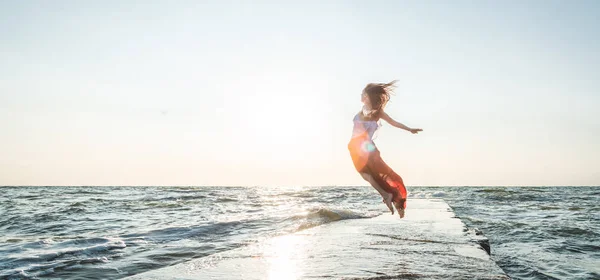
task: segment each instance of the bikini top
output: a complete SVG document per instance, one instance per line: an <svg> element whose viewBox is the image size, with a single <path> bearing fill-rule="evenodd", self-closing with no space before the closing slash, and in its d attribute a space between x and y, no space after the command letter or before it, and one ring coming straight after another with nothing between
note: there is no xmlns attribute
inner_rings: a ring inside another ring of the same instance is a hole
<svg viewBox="0 0 600 280"><path fill-rule="evenodd" d="M355 115L353 121L354 125L352 135L353 139L355 137L363 136L366 132L369 140L373 140L375 133L380 126L379 120L363 120L360 115L366 115L370 112L363 107L363 110Z"/></svg>

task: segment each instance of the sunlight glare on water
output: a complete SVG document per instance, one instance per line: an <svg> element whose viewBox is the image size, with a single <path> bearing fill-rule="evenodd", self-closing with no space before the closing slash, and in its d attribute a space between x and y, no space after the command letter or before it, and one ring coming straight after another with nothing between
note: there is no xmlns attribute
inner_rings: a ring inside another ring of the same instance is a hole
<svg viewBox="0 0 600 280"><path fill-rule="evenodd" d="M278 238L274 241L273 246L265 253L269 263L269 279L273 280L286 279L295 280L293 279L298 279L303 275L302 271L298 271L298 267L303 267L298 264L298 260L305 259L303 256L297 256L305 251L301 250L305 245L305 238L301 235L291 235Z"/></svg>

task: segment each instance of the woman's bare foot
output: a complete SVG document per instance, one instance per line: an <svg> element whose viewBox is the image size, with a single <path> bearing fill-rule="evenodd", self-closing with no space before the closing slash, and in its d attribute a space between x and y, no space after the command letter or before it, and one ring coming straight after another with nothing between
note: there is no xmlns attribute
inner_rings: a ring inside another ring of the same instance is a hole
<svg viewBox="0 0 600 280"><path fill-rule="evenodd" d="M393 194L391 193L387 193L387 197L384 197L383 201L390 210L392 215L394 214L394 207L392 206Z"/></svg>
<svg viewBox="0 0 600 280"><path fill-rule="evenodd" d="M405 216L405 211L403 207L404 203L404 200L399 201L395 202L394 201L394 206L396 209L401 219L402 218Z"/></svg>

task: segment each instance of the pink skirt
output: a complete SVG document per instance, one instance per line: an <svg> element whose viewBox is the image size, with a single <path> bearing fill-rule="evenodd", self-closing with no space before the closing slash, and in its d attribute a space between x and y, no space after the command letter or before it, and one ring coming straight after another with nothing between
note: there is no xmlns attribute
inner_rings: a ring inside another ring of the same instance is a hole
<svg viewBox="0 0 600 280"><path fill-rule="evenodd" d="M393 194L393 201L402 205L403 209L406 209L406 202L407 192L405 186L401 177L384 162L380 155L380 153L372 141L367 138L366 135L352 138L348 145L349 150L355 169L360 173L366 173L372 176L377 183L387 192Z"/></svg>

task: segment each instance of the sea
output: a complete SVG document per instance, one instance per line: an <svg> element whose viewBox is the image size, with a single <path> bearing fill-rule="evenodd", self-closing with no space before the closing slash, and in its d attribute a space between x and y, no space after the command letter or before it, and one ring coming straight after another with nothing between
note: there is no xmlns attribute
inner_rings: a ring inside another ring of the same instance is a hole
<svg viewBox="0 0 600 280"><path fill-rule="evenodd" d="M48 186L44 187L0 187L0 279L118 279L248 245L273 237L347 219L363 219L389 213L377 192L369 186L280 187L183 186L165 187L92 187L78 186L68 187ZM468 228L480 230L490 241L492 259L513 279L600 279L600 187L408 187L409 195L407 215L410 215L410 198L432 198L445 200Z"/></svg>

